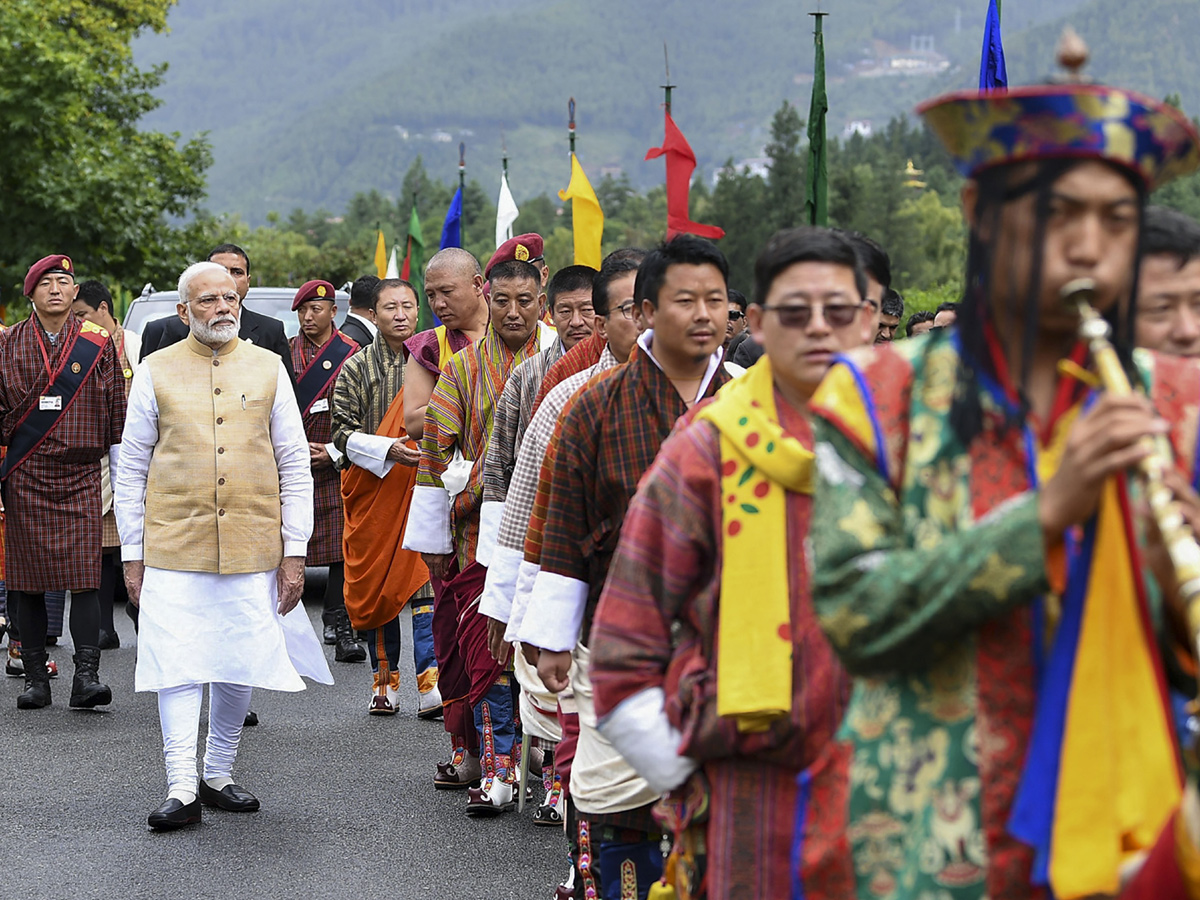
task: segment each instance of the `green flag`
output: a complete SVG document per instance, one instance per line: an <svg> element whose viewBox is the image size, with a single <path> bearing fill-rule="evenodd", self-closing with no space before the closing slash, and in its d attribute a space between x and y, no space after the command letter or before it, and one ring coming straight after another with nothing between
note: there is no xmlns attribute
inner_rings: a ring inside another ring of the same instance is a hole
<svg viewBox="0 0 1200 900"><path fill-rule="evenodd" d="M417 330L422 331L433 327L433 316L423 292L424 243L417 210L415 202L411 213L406 244L406 253L401 271L401 278L413 284L417 291L419 312L418 317Z"/></svg>
<svg viewBox="0 0 1200 900"><path fill-rule="evenodd" d="M813 89L807 128L809 146L806 176L806 198L805 203L806 219L809 224L824 226L828 224L828 193L826 147L826 118L828 110L825 75L825 55L824 51L822 21L826 13L814 13L815 21L815 63Z"/></svg>

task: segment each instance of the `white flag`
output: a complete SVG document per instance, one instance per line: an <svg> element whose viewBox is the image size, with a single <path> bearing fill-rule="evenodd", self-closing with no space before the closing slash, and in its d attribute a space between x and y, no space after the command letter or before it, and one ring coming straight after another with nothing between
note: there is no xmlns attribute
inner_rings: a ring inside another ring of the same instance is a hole
<svg viewBox="0 0 1200 900"><path fill-rule="evenodd" d="M396 247L393 246L386 271L386 278L391 279L396 279L400 277L398 264Z"/></svg>
<svg viewBox="0 0 1200 900"><path fill-rule="evenodd" d="M502 172L501 183L497 207L496 238L495 242L497 247L513 236L512 224L519 215L519 211L508 185L506 173Z"/></svg>

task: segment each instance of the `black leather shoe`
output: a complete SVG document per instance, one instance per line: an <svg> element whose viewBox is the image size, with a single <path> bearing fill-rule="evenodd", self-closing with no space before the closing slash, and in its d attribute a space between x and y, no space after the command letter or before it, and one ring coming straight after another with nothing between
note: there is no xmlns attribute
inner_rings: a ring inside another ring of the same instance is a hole
<svg viewBox="0 0 1200 900"><path fill-rule="evenodd" d="M249 711L244 718L243 727L253 727L259 725L259 718L256 712L252 711Z"/></svg>
<svg viewBox="0 0 1200 900"><path fill-rule="evenodd" d="M150 814L148 818L148 824L153 830L162 832L176 830L191 825L200 823L202 815L200 801L197 799L186 805L176 798L168 798L161 806Z"/></svg>
<svg viewBox="0 0 1200 900"><path fill-rule="evenodd" d="M252 794L236 784L230 784L218 791L208 786L202 778L199 784L199 800L206 805L214 806L227 811L236 812L253 812L260 809L260 801Z"/></svg>
<svg viewBox="0 0 1200 900"><path fill-rule="evenodd" d="M120 641L119 636L115 630L110 632L102 629L100 633L99 646L100 651L120 649Z"/></svg>
<svg viewBox="0 0 1200 900"><path fill-rule="evenodd" d="M325 623L323 626L323 640L326 645L334 645L337 639L336 628L336 623Z"/></svg>

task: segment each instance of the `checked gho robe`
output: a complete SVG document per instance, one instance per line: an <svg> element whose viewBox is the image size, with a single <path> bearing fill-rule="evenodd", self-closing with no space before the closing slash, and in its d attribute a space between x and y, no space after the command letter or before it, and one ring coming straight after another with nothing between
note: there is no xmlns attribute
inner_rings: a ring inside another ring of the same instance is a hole
<svg viewBox="0 0 1200 900"><path fill-rule="evenodd" d="M4 480L6 590L36 593L58 590L92 591L100 588L102 529L101 458L115 455L124 428L126 393L115 347L101 328L69 316L53 345L43 333L50 368L54 370L77 339L104 341L97 363L79 388L74 400L35 451ZM16 428L29 409L36 409L50 381L39 343L40 322L35 314L0 334L0 442L7 447Z"/></svg>
<svg viewBox="0 0 1200 900"><path fill-rule="evenodd" d="M723 528L722 464L719 433L711 421L699 420L682 427L665 442L629 507L590 634L591 671L597 719L602 723L628 700L655 688L665 690L667 719L683 737L676 752L699 763L711 797L706 830L708 898L717 900L788 897L791 890L793 841L799 795L798 776L829 748L845 707L849 683L818 623L811 603L809 564L804 550L812 515L812 496L786 492L788 584L792 648L792 713L761 733L740 732L734 720L717 716L717 642L720 617L740 613L722 606ZM810 425L776 393L779 422L807 448L812 446ZM622 722L625 730L654 743L644 714ZM740 664L753 670L756 660L744 658Z"/></svg>
<svg viewBox="0 0 1200 900"><path fill-rule="evenodd" d="M1011 834L1011 817L1029 751L1040 691L1034 674L1049 637L1036 611L1053 609L1052 582L1072 583L1045 545L1026 447L1040 460L1085 399L1082 388L1055 421L1005 430L1000 407L981 386L985 428L965 447L949 421L962 362L951 330L854 354L831 370L811 402L818 475L810 535L814 560L813 599L822 627L855 681L835 754L823 772L813 774L814 801L807 806L806 863L824 873L833 896L1012 900L1049 896L1031 882L1034 850ZM1155 409L1169 424L1177 459L1190 472L1195 456L1200 373L1193 362L1136 352L1135 358ZM1123 896L1188 896L1162 887L1164 874L1179 887L1175 820L1167 820L1143 874L1124 890ZM1139 738L1113 732L1111 741ZM1096 783L1102 798L1114 787Z"/></svg>
<svg viewBox="0 0 1200 900"><path fill-rule="evenodd" d="M331 409L336 378L342 366L337 366L332 378L317 396L310 411L301 410L305 432L308 442L324 444L334 464L331 468L313 469L314 493L314 529L308 544L306 565L320 567L344 561L342 544L344 521L339 465L344 454L333 439ZM298 378L308 369L323 348L302 333L289 340L293 369ZM352 345L351 353L357 353L358 344L334 327L330 340L337 334Z"/></svg>

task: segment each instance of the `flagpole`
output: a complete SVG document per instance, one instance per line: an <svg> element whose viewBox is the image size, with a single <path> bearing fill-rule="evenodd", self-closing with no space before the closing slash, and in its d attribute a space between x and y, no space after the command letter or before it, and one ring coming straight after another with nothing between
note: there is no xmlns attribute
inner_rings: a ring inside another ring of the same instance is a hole
<svg viewBox="0 0 1200 900"><path fill-rule="evenodd" d="M671 83L669 68L669 60L667 44L664 41L664 56L666 76L666 83L660 86L665 90L665 107L667 115L670 115L672 110L672 89L678 86Z"/></svg>
<svg viewBox="0 0 1200 900"><path fill-rule="evenodd" d="M569 150L573 156L575 152L576 132L575 114L576 106L575 99L571 97L568 104L569 114L569 124L568 128L569 142Z"/></svg>
<svg viewBox="0 0 1200 900"><path fill-rule="evenodd" d="M465 202L465 142L460 142L459 148L460 156L458 167L459 177L459 190ZM465 246L466 242L465 237L465 209L460 221L460 246Z"/></svg>
<svg viewBox="0 0 1200 900"><path fill-rule="evenodd" d="M823 18L830 14L822 11L818 2L818 11L808 14L814 17L814 36L815 56L813 88L807 127L809 143L805 201L806 215L809 225L824 226L828 225L828 190L825 148L826 140L826 115L828 111L828 103L825 85L825 58L823 38Z"/></svg>

